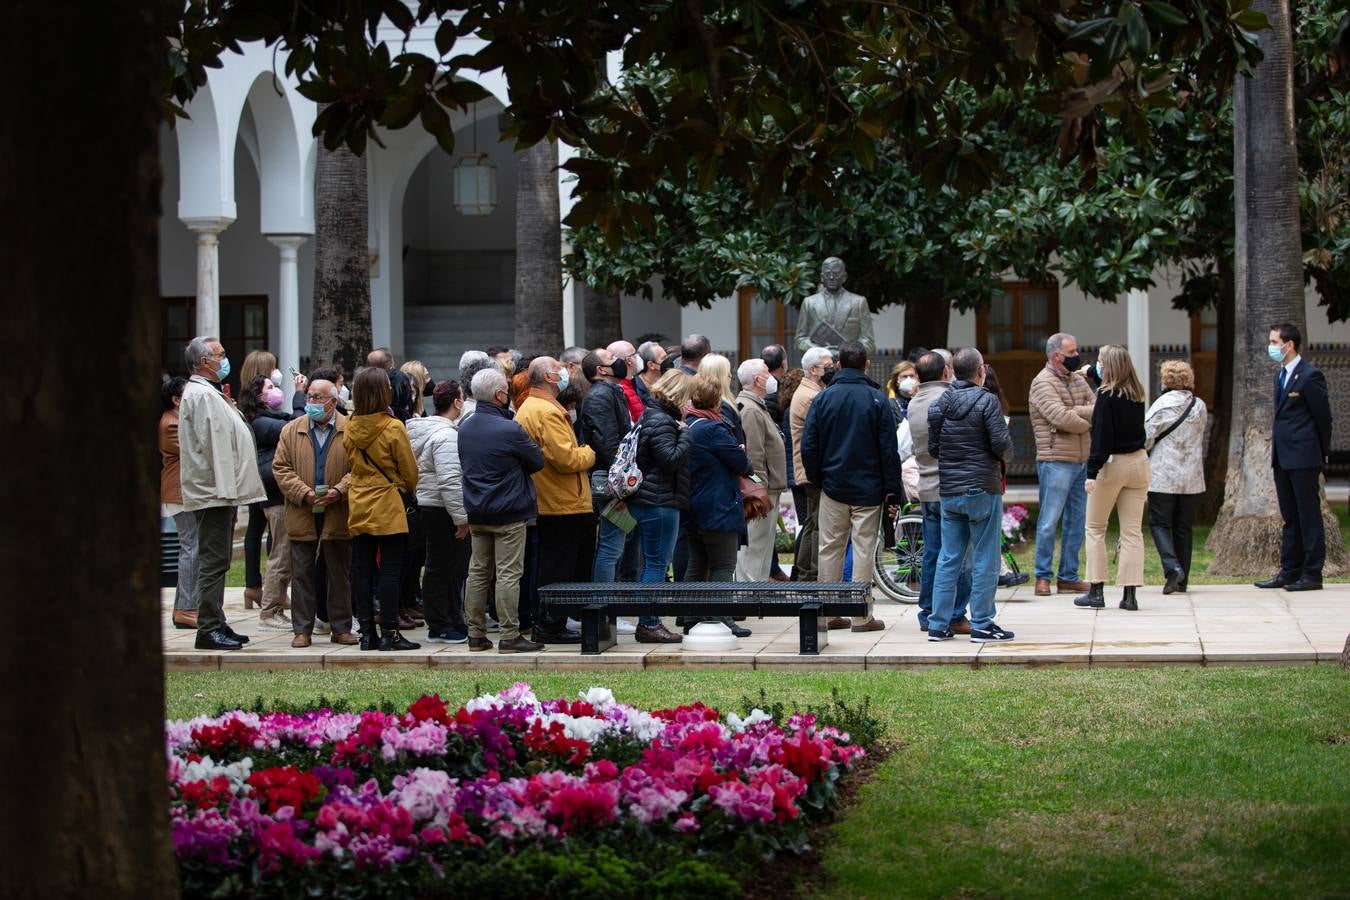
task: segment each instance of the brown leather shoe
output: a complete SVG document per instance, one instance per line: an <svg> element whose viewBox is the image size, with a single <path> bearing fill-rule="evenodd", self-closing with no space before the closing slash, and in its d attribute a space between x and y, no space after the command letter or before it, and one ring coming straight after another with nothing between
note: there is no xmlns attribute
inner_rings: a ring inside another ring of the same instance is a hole
<svg viewBox="0 0 1350 900"><path fill-rule="evenodd" d="M830 619L827 626L828 630L838 630L852 627L851 619L843 617L835 617Z"/></svg>
<svg viewBox="0 0 1350 900"><path fill-rule="evenodd" d="M494 645L492 641L484 637L469 637L468 642L468 647L470 651L483 651L492 649Z"/></svg>
<svg viewBox="0 0 1350 900"><path fill-rule="evenodd" d="M1077 594L1087 592L1091 587L1088 583L1080 581L1076 582L1069 582L1061 580L1057 582L1057 592L1061 594Z"/></svg>
<svg viewBox="0 0 1350 900"><path fill-rule="evenodd" d="M1036 579L1034 591L1035 596L1050 596L1052 593L1050 579Z"/></svg>
<svg viewBox="0 0 1350 900"><path fill-rule="evenodd" d="M291 643L291 647L297 649L310 647L312 642L311 636L307 634L295 634Z"/></svg>
<svg viewBox="0 0 1350 900"><path fill-rule="evenodd" d="M850 629L853 632L874 632L884 630L885 626L883 621L875 618L863 625L852 625Z"/></svg>
<svg viewBox="0 0 1350 900"><path fill-rule="evenodd" d="M245 588L244 593L244 604L246 610L262 606L262 592L261 588Z"/></svg>
<svg viewBox="0 0 1350 900"><path fill-rule="evenodd" d="M183 630L195 630L197 627L197 612L194 610L174 610L172 614L172 621L175 628Z"/></svg>
<svg viewBox="0 0 1350 900"><path fill-rule="evenodd" d="M349 633L334 633L330 635L330 642L342 645L354 645L359 644L360 640L355 634Z"/></svg>
<svg viewBox="0 0 1350 900"><path fill-rule="evenodd" d="M499 654L540 652L544 649L545 645L528 639L521 635L514 639L500 641L497 648Z"/></svg>
<svg viewBox="0 0 1350 900"><path fill-rule="evenodd" d="M415 630L418 624L408 616L405 611L400 611L398 618L398 630L406 631Z"/></svg>
<svg viewBox="0 0 1350 900"><path fill-rule="evenodd" d="M971 635L971 625L968 618L962 617L951 622L948 629L954 634L959 635Z"/></svg>
<svg viewBox="0 0 1350 900"><path fill-rule="evenodd" d="M682 643L682 636L671 632L661 624L653 626L647 626L639 624L636 628L635 636L638 643Z"/></svg>

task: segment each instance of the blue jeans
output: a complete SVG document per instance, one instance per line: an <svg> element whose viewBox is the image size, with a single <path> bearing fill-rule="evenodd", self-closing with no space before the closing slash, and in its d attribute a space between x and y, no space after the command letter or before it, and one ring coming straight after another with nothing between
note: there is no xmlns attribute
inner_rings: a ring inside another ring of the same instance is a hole
<svg viewBox="0 0 1350 900"><path fill-rule="evenodd" d="M1084 542L1087 495L1085 489L1086 463L1078 463L1049 461L1037 463L1039 486L1039 509L1036 531L1035 576L1039 581L1052 579L1056 528L1062 524L1061 551L1058 580L1072 583L1079 580L1079 556Z"/></svg>
<svg viewBox="0 0 1350 900"><path fill-rule="evenodd" d="M617 565L623 553L627 536L625 532L603 516L599 516L599 530L596 553L592 573L592 581L602 583L614 583Z"/></svg>
<svg viewBox="0 0 1350 900"><path fill-rule="evenodd" d="M673 554L679 531L679 510L675 508L644 505L629 503L629 510L639 523L639 528L643 565L638 579L639 583L664 582ZM645 626L655 626L661 624L658 616L640 616L638 623Z"/></svg>
<svg viewBox="0 0 1350 900"><path fill-rule="evenodd" d="M970 602L970 616L972 629L985 630L992 624L995 613L994 597L997 586L1002 513L1002 497L976 488L962 495L941 498L942 544L933 591L933 607L929 615L929 632L946 630L952 621L957 583L960 576L962 559L969 553L972 567Z"/></svg>
<svg viewBox="0 0 1350 900"><path fill-rule="evenodd" d="M921 503L923 514L923 549L918 617L920 625L926 626L933 606L934 585L941 552L943 548L941 505L939 501L926 501ZM972 568L972 557L968 552L961 563L960 573L956 583L953 621L967 616L971 592Z"/></svg>

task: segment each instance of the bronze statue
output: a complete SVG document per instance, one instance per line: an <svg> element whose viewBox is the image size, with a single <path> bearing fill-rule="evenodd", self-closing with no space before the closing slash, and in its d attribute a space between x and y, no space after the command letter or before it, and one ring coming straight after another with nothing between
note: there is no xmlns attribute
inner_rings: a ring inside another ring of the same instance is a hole
<svg viewBox="0 0 1350 900"><path fill-rule="evenodd" d="M836 353L842 343L852 340L861 341L870 356L875 353L875 343L870 310L864 297L849 292L843 288L847 273L843 261L835 256L824 260L821 271L822 288L819 292L805 299L799 313L796 346L800 353L816 346L825 347Z"/></svg>

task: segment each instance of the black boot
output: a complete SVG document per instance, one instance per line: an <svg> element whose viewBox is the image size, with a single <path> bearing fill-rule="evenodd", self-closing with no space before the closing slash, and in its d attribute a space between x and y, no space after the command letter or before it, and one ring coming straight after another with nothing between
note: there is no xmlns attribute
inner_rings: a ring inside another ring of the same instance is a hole
<svg viewBox="0 0 1350 900"><path fill-rule="evenodd" d="M360 623L360 640L359 649L363 651L369 651L376 650L379 645L379 635L373 620L362 620Z"/></svg>
<svg viewBox="0 0 1350 900"><path fill-rule="evenodd" d="M386 628L380 639L378 651L400 651L415 650L420 648L420 644L410 641L403 637L399 631L395 629Z"/></svg>
<svg viewBox="0 0 1350 900"><path fill-rule="evenodd" d="M720 621L729 628L735 637L740 638L751 636L752 632L750 628L738 625L733 617L723 617Z"/></svg>
<svg viewBox="0 0 1350 900"><path fill-rule="evenodd" d="M1090 584L1088 592L1074 599L1074 605L1083 608L1104 608L1104 583L1099 582Z"/></svg>
<svg viewBox="0 0 1350 900"><path fill-rule="evenodd" d="M1118 607L1123 610L1133 611L1137 611L1138 607L1136 599L1136 587L1132 586L1127 586L1123 588L1123 595Z"/></svg>

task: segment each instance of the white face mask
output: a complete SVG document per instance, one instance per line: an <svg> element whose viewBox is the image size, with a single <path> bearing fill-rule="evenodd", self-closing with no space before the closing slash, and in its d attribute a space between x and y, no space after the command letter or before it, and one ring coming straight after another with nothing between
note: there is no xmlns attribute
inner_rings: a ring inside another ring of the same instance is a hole
<svg viewBox="0 0 1350 900"><path fill-rule="evenodd" d="M572 423L575 423L577 419L577 412L575 408L567 410L567 414L569 419Z"/></svg>
<svg viewBox="0 0 1350 900"><path fill-rule="evenodd" d="M350 393L347 387L344 384L339 390L339 398L345 407L347 405L350 399Z"/></svg>
<svg viewBox="0 0 1350 900"><path fill-rule="evenodd" d="M773 394L778 392L779 388L777 379L774 376L770 375L766 382L765 388L766 394Z"/></svg>
<svg viewBox="0 0 1350 900"><path fill-rule="evenodd" d="M917 386L917 380L908 376L901 379L898 385L899 392L905 396L912 396Z"/></svg>

